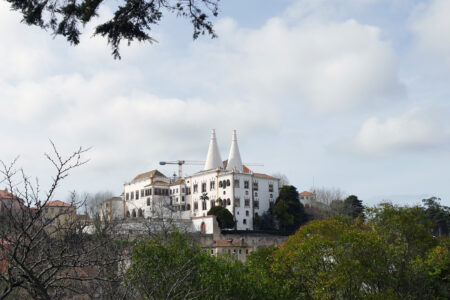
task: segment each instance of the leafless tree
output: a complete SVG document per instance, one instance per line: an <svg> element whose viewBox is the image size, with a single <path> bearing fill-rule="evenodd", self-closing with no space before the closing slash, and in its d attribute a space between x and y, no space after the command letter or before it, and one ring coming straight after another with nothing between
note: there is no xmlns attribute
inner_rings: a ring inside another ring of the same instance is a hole
<svg viewBox="0 0 450 300"><path fill-rule="evenodd" d="M273 177L278 178L280 179L279 184L280 189L282 187L290 184L289 180L286 175L279 172L277 172L272 174Z"/></svg>
<svg viewBox="0 0 450 300"><path fill-rule="evenodd" d="M316 201L329 205L333 202L332 201L338 200L342 200L346 197L346 193L345 192L338 188L333 187L329 188L325 187L320 187L322 188L311 188L310 190L314 193L316 197Z"/></svg>
<svg viewBox="0 0 450 300"><path fill-rule="evenodd" d="M0 173L3 177L0 181L7 186L9 199L1 199L0 256L0 300L12 295L18 295L22 298L45 299L53 299L70 298L77 294L83 294L89 297L102 298L108 293L122 294L119 284L123 281L117 266L123 258L122 254L124 245L104 232L94 231L87 235L86 230L90 225L88 221L77 216L76 210L85 206L86 198L76 196L73 192L69 199L70 205L55 208L50 206L60 183L69 176L69 172L89 162L84 157L88 149L81 147L66 157L62 156L51 141L52 153L44 155L55 169L50 186L46 192L42 192L38 179L33 180L21 169L16 169L17 159L8 164L0 160Z"/></svg>

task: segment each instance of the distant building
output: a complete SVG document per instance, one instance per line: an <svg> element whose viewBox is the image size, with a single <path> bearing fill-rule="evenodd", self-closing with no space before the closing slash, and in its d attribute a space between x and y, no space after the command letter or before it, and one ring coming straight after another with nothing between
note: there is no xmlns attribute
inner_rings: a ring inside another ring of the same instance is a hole
<svg viewBox="0 0 450 300"><path fill-rule="evenodd" d="M7 189L3 189L5 190L0 190L0 214L3 214L7 212L17 213L25 208L24 201L18 197L9 192Z"/></svg>
<svg viewBox="0 0 450 300"><path fill-rule="evenodd" d="M126 213L125 202L122 197L114 197L109 199L108 199L101 204L100 215L101 220L105 220L105 219L109 221L126 218L124 217L126 217L125 211Z"/></svg>
<svg viewBox="0 0 450 300"><path fill-rule="evenodd" d="M59 200L52 201L48 201L42 209L43 213L42 214L44 221L51 221L50 225L58 227L62 227L69 226L75 220L76 216L76 208L72 205Z"/></svg>
<svg viewBox="0 0 450 300"><path fill-rule="evenodd" d="M304 191L299 194L299 196L300 202L307 208L315 206L317 206L316 195L313 193L306 191Z"/></svg>
<svg viewBox="0 0 450 300"><path fill-rule="evenodd" d="M137 175L132 181L125 184L123 196L126 210L125 215L129 218L163 218L169 216L173 218L187 219L196 218L195 223L199 223L200 232L210 222L206 219L200 222L201 217L206 217L208 210L212 207L218 205L225 207L232 213L236 222L236 230L253 230L253 218L269 210L278 196L279 188L279 179L265 174L255 173L246 167L242 162L237 142L236 130L233 132L231 146L228 160L222 161L215 134L213 129L211 136L207 157L203 170L176 180L172 180L159 171L155 170Z"/></svg>

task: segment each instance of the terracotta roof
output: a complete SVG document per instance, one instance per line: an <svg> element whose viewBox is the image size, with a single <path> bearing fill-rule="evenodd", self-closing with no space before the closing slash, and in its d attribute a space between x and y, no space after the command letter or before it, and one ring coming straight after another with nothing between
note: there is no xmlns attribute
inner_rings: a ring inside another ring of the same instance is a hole
<svg viewBox="0 0 450 300"><path fill-rule="evenodd" d="M274 177L273 177L266 174L258 173L253 173L254 177L264 178L271 179L275 179L273 180L279 179Z"/></svg>
<svg viewBox="0 0 450 300"><path fill-rule="evenodd" d="M153 185L160 185L167 186L171 184L161 181L157 181L153 182Z"/></svg>
<svg viewBox="0 0 450 300"><path fill-rule="evenodd" d="M167 177L159 171L155 169L156 170L154 170L137 175L132 181L135 181L149 178L154 177Z"/></svg>
<svg viewBox="0 0 450 300"><path fill-rule="evenodd" d="M178 180L170 184L173 185L178 185L186 183L185 182L185 180L183 179L178 179Z"/></svg>
<svg viewBox="0 0 450 300"><path fill-rule="evenodd" d="M55 200L53 201L49 201L43 206L58 207L69 207L73 206L69 204L59 200Z"/></svg>
<svg viewBox="0 0 450 300"><path fill-rule="evenodd" d="M3 190L0 190L0 199L13 199L14 197L14 195L10 193L9 193L7 189Z"/></svg>
<svg viewBox="0 0 450 300"><path fill-rule="evenodd" d="M313 196L314 194L310 192L306 191L304 191L298 195L303 196Z"/></svg>
<svg viewBox="0 0 450 300"><path fill-rule="evenodd" d="M252 172L247 166L243 165L243 172L246 173L251 173Z"/></svg>

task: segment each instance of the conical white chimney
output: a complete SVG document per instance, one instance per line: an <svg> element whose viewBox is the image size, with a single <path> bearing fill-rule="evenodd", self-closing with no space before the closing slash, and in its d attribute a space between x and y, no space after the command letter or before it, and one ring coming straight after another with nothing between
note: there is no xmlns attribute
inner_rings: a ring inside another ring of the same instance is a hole
<svg viewBox="0 0 450 300"><path fill-rule="evenodd" d="M232 137L232 141L226 169L231 171L232 170L238 171L239 172L243 172L243 167L239 149L238 147L236 131L234 129Z"/></svg>
<svg viewBox="0 0 450 300"><path fill-rule="evenodd" d="M212 129L210 142L207 156L205 164L204 170L208 170L212 169L223 168L223 163L220 154L216 138L215 131L216 130Z"/></svg>

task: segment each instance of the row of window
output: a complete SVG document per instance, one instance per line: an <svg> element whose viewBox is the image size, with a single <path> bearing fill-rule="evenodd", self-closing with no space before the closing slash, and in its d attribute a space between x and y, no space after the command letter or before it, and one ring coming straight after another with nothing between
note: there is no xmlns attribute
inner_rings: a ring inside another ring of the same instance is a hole
<svg viewBox="0 0 450 300"><path fill-rule="evenodd" d="M169 190L170 192L168 193L173 194L177 194L179 192L179 188L174 188ZM184 187L180 189L181 191L181 193L185 193L185 189Z"/></svg>
<svg viewBox="0 0 450 300"><path fill-rule="evenodd" d="M136 199L137 200L139 199L139 195L142 197L147 196L151 196L152 194L152 189L142 189L139 194L139 190L137 190L134 192L126 193L125 197L127 201ZM154 195L158 195L165 196L169 195L169 191L168 189L158 188L154 188Z"/></svg>
<svg viewBox="0 0 450 300"><path fill-rule="evenodd" d="M227 249L227 253L230 254L234 254L236 255L237 253L242 254L243 250L244 249ZM210 249L210 254L213 255L214 255L214 249ZM250 251L248 250L250 249L245 249L245 254L248 255ZM215 250L218 252L220 251L218 251L219 249ZM226 251L222 251L222 253L224 252ZM206 248L205 251L207 251Z"/></svg>
<svg viewBox="0 0 450 300"><path fill-rule="evenodd" d="M227 180L219 181L219 188L225 188L230 186L231 184L230 180L229 179ZM207 184L202 182L201 187L201 192L203 193L207 192ZM234 187L239 189L240 185L240 180L235 178L234 183ZM259 183L257 181L253 182L253 190L258 191L259 187ZM213 181L210 181L210 191L215 189L215 181L211 180ZM244 189L249 189L249 181L245 179L244 184ZM193 191L194 193L198 193L198 184L194 184L193 187ZM269 192L273 192L273 184L269 184Z"/></svg>

